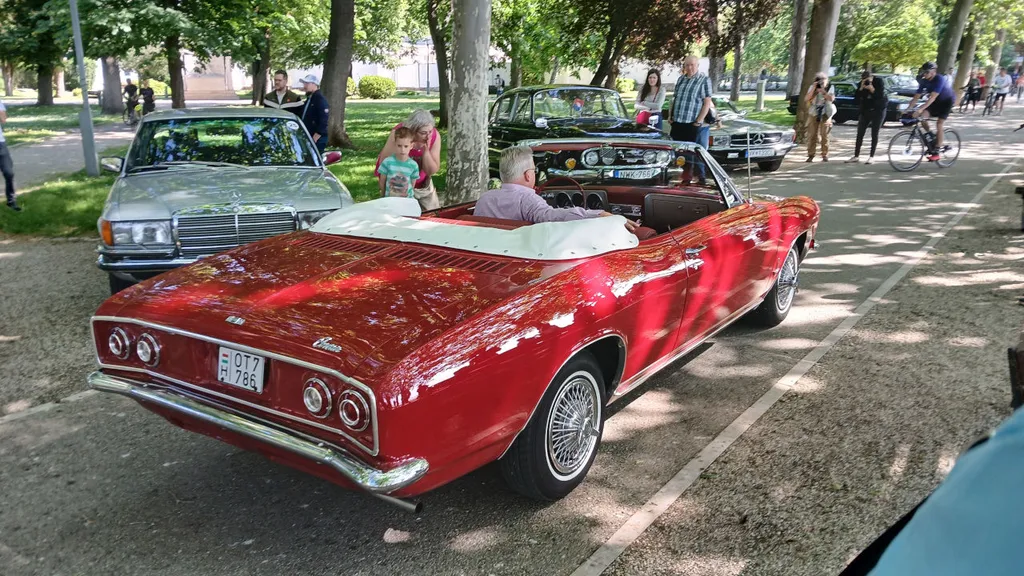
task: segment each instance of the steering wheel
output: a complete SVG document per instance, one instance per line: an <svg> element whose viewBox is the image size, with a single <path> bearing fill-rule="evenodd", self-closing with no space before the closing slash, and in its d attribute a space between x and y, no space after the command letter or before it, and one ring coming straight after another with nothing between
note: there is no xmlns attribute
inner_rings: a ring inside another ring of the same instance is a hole
<svg viewBox="0 0 1024 576"><path fill-rule="evenodd" d="M544 192L553 182L566 181L576 187L580 193L585 195L584 189L580 183L571 177L565 176L556 176L545 181L544 183L537 186L535 191L539 194Z"/></svg>

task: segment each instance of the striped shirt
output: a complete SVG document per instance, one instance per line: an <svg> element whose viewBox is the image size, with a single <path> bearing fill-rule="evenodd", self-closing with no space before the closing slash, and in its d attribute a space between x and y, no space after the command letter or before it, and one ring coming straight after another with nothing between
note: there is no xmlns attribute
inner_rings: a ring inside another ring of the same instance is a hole
<svg viewBox="0 0 1024 576"><path fill-rule="evenodd" d="M710 78L700 72L691 77L684 75L680 76L676 83L672 111L673 122L682 123L695 123L701 110L705 99L712 97L712 88Z"/></svg>

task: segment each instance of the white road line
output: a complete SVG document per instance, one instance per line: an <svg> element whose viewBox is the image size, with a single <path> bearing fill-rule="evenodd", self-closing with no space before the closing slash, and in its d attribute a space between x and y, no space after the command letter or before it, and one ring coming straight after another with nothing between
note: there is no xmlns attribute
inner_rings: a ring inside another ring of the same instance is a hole
<svg viewBox="0 0 1024 576"><path fill-rule="evenodd" d="M990 180L987 185L911 258L886 280L824 339L820 342L768 391L731 423L694 458L690 461L631 517L587 560L573 572L571 576L599 576L633 543L699 478L700 474L718 458L792 387L900 281L933 249L936 245L1017 163L1016 156L1001 172Z"/></svg>
<svg viewBox="0 0 1024 576"><path fill-rule="evenodd" d="M86 390L71 395L55 402L46 403L29 408L25 410L5 415L0 417L0 425L6 424L26 417L35 414L48 411L63 404L83 400L98 393L94 390Z"/></svg>

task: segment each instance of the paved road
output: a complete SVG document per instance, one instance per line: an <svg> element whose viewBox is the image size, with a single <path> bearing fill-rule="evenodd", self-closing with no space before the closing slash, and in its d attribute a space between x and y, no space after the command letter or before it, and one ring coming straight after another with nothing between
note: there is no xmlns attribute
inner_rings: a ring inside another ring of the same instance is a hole
<svg viewBox="0 0 1024 576"><path fill-rule="evenodd" d="M783 326L764 332L737 325L614 405L598 459L583 486L562 502L542 506L506 492L494 467L487 467L424 497L425 512L414 516L203 437L180 431L125 400L93 395L0 423L0 574L217 574L571 574L674 475L896 273L1012 160L1020 145L1007 146L1007 119L960 123L969 144L956 167L942 172L930 165L908 175L895 175L887 165L863 166L788 163L782 172L754 181L753 189L783 195L808 194L822 203L821 249L806 261L796 307ZM911 271L757 423L610 567L607 574L830 574L939 480L965 442L1006 415L1005 346L1022 316L1014 298L1024 290L1024 246L1017 231L1019 203L1003 183L990 188L978 209L937 244L933 256ZM19 333L0 334L23 345L45 339L46 327L19 325ZM24 258L11 248L0 247L0 261Z"/></svg>

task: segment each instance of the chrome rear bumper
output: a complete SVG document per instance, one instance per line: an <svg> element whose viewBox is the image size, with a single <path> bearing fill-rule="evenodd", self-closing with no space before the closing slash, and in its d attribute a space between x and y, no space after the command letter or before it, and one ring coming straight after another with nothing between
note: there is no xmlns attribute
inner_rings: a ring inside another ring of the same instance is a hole
<svg viewBox="0 0 1024 576"><path fill-rule="evenodd" d="M428 469L427 461L420 458L413 458L392 469L385 471L371 467L351 457L340 449L312 441L253 419L221 409L173 392L156 388L135 380L107 375L101 372L93 372L86 378L90 387L96 390L120 395L139 401L150 403L199 421L216 426L332 468L362 489L391 503L412 511L419 511L419 505L387 496L387 494L410 485L424 476Z"/></svg>

